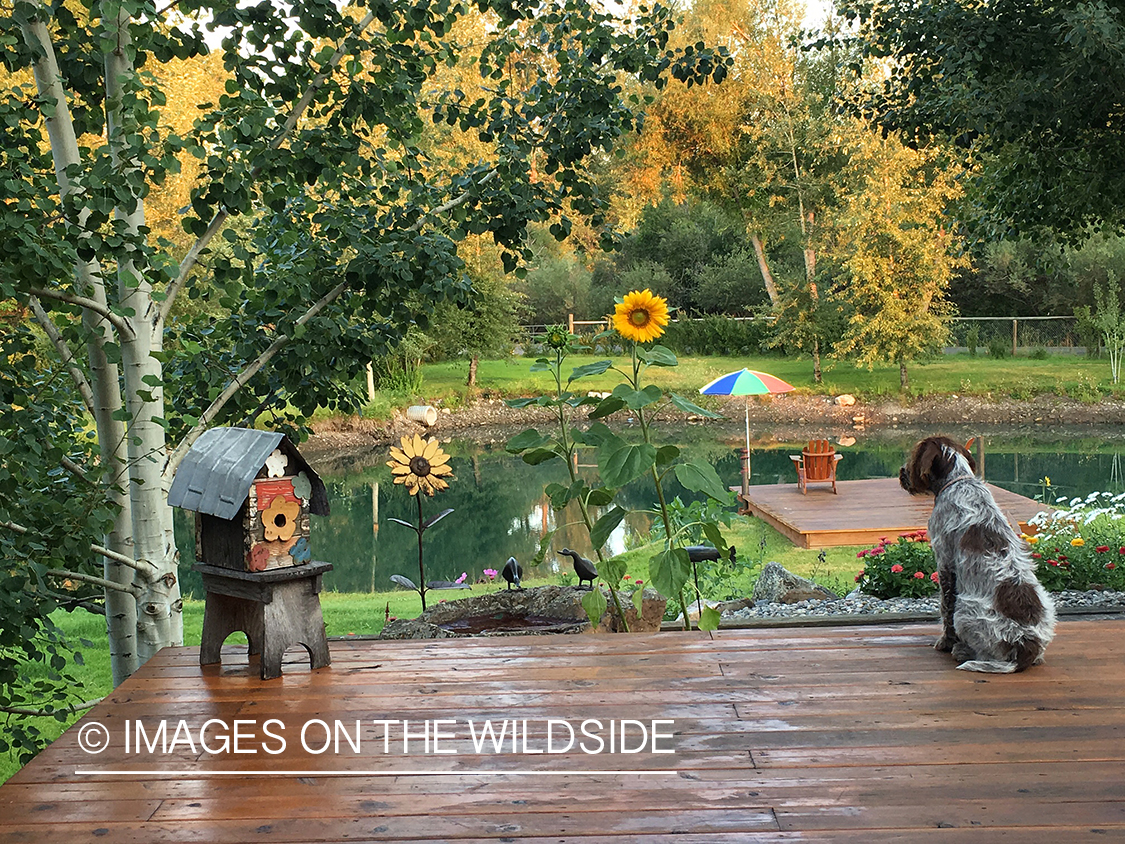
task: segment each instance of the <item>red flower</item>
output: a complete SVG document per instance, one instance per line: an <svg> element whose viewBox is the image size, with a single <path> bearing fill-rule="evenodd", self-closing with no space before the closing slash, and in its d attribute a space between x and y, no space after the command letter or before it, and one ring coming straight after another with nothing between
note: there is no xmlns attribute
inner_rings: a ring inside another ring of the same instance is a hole
<svg viewBox="0 0 1125 844"><path fill-rule="evenodd" d="M1056 567L1060 564L1054 559L1050 559L1047 561L1049 565Z"/></svg>
<svg viewBox="0 0 1125 844"><path fill-rule="evenodd" d="M858 552L857 551L856 557L859 558L863 558L867 556L868 554L868 549L865 549Z"/></svg>
<svg viewBox="0 0 1125 844"><path fill-rule="evenodd" d="M1125 546L1123 546L1119 549L1119 553L1125 555Z"/></svg>
<svg viewBox="0 0 1125 844"><path fill-rule="evenodd" d="M891 566L891 573L898 573L903 571L903 567L898 564Z"/></svg>
<svg viewBox="0 0 1125 844"><path fill-rule="evenodd" d="M1033 552L1030 556L1034 559L1041 559L1042 555L1041 554L1037 552Z"/></svg>
<svg viewBox="0 0 1125 844"><path fill-rule="evenodd" d="M1109 546L1104 545L1100 545L1095 548L1096 553L1104 553L1110 551Z"/></svg>
<svg viewBox="0 0 1125 844"><path fill-rule="evenodd" d="M1116 564L1114 562L1110 562L1105 565L1106 570L1107 569L1112 570L1116 568Z"/></svg>
<svg viewBox="0 0 1125 844"><path fill-rule="evenodd" d="M856 575L855 580L856 583L860 582L860 581L863 577L866 571L862 570Z"/></svg>
<svg viewBox="0 0 1125 844"><path fill-rule="evenodd" d="M939 573L935 571L935 572L930 575L930 579L935 583L939 583Z"/></svg>
<svg viewBox="0 0 1125 844"><path fill-rule="evenodd" d="M1061 562L1065 561L1069 558L1065 555L1061 554L1058 556L1058 560Z"/></svg>
<svg viewBox="0 0 1125 844"><path fill-rule="evenodd" d="M881 546L871 549L869 553L873 555L883 554L885 549Z"/></svg>
<svg viewBox="0 0 1125 844"><path fill-rule="evenodd" d="M914 578L917 579L924 579L925 577L924 573L920 571L919 571L914 574Z"/></svg>

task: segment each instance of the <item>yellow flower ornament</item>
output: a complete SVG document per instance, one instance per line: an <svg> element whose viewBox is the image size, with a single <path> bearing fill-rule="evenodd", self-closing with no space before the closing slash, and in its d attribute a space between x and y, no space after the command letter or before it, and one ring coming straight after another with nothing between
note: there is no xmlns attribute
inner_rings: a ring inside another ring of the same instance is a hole
<svg viewBox="0 0 1125 844"><path fill-rule="evenodd" d="M436 439L423 440L419 435L412 437L401 437L401 449L391 446L390 453L392 459L385 464L391 468L395 484L403 484L411 495L417 495L420 490L429 496L433 496L434 492L446 489L448 485L444 478L452 475L452 468L448 465L449 457L441 449Z"/></svg>
<svg viewBox="0 0 1125 844"><path fill-rule="evenodd" d="M625 338L640 343L650 342L660 337L669 321L669 312L666 300L647 289L641 291L632 291L625 296L622 302L616 305L613 320L614 328Z"/></svg>

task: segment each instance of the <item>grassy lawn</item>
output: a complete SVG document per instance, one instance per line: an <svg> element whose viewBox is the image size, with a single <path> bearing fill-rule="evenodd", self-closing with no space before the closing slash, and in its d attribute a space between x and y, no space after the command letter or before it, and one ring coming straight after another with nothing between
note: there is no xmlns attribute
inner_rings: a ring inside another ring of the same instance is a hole
<svg viewBox="0 0 1125 844"><path fill-rule="evenodd" d="M930 363L916 363L908 367L911 387L905 398L944 394L1029 398L1046 392L1090 401L1121 390L1112 385L1108 364L1101 360L1067 356L1053 356L1041 359L1023 357L999 359L964 354L943 356ZM687 396L695 395L699 387L721 374L743 367L767 371L793 384L804 393L834 395L847 392L865 398L900 396L898 366L881 366L869 371L845 362L826 360L822 384L813 383L811 363L803 359L760 356L756 357L684 357L676 368L650 368L645 379ZM528 372L533 358L513 357L496 361L481 361L478 373L478 391L507 398L552 391L554 384L547 372ZM455 407L466 400L467 362L457 361L424 365L422 393L410 398ZM576 389L605 391L622 382L619 374L612 371L582 379ZM593 355L571 357L567 365L577 366L606 357ZM627 358L614 358L616 366L628 368Z"/></svg>

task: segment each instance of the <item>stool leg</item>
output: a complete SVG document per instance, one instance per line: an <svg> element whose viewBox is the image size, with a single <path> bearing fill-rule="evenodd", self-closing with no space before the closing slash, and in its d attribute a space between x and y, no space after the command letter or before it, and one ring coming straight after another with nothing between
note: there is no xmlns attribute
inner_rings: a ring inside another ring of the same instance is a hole
<svg viewBox="0 0 1125 844"><path fill-rule="evenodd" d="M233 632L242 629L243 601L216 593L208 593L206 597L200 651L200 665L221 664L221 648L226 638Z"/></svg>

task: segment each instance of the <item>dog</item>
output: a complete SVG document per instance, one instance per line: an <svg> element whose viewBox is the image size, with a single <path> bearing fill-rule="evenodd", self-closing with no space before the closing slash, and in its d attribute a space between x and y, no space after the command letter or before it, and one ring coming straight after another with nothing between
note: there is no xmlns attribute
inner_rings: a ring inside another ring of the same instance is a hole
<svg viewBox="0 0 1125 844"><path fill-rule="evenodd" d="M976 464L965 447L947 437L933 436L918 442L899 476L901 486L912 495L931 493L936 497L927 528L939 575L942 634L934 646L938 651L951 652L960 669L988 673L1014 673L1042 662L1045 649L1054 636L1056 617L1054 602L1037 579L1029 549L1002 513L984 483L975 477Z"/></svg>

